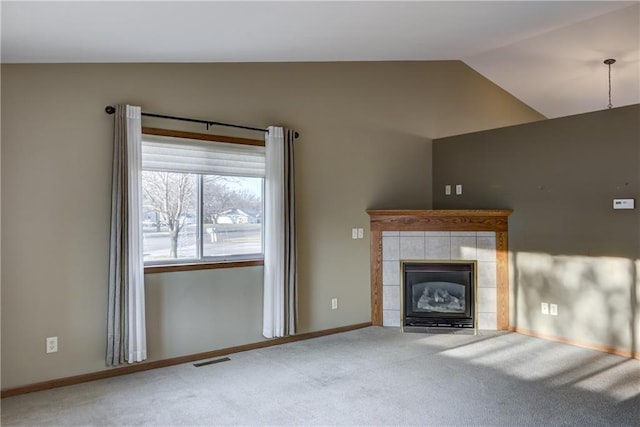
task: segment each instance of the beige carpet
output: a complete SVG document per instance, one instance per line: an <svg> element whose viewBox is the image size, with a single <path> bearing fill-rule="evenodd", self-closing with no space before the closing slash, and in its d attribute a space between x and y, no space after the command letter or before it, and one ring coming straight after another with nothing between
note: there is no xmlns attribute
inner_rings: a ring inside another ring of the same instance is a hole
<svg viewBox="0 0 640 427"><path fill-rule="evenodd" d="M640 426L640 360L633 360L516 334L459 335L402 333L398 329L371 327L346 333L232 355L230 361L198 367L188 364L2 399L2 426L136 425L163 426L254 425L309 425L556 426Z"/></svg>

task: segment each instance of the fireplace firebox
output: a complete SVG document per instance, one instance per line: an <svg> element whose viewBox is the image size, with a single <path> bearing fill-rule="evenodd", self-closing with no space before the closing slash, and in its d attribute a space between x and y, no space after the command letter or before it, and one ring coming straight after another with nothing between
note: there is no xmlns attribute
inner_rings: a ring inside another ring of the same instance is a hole
<svg viewBox="0 0 640 427"><path fill-rule="evenodd" d="M402 261L402 324L404 331L421 330L425 328L476 328L476 294L475 290L476 282L476 261Z"/></svg>

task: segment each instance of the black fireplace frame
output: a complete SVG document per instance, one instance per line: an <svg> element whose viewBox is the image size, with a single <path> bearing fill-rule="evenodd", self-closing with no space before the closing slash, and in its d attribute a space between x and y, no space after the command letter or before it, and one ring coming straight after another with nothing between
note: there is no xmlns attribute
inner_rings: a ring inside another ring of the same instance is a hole
<svg viewBox="0 0 640 427"><path fill-rule="evenodd" d="M401 325L404 331L424 331L428 328L470 328L477 329L477 261L473 260L402 260L400 265L401 279ZM466 274L470 283L465 285L465 301L466 305L464 313L437 313L414 312L406 295L408 285L413 285L414 283L408 284L407 273L416 273L416 271L407 271L406 267L422 269L426 273L441 273L445 274L454 272Z"/></svg>

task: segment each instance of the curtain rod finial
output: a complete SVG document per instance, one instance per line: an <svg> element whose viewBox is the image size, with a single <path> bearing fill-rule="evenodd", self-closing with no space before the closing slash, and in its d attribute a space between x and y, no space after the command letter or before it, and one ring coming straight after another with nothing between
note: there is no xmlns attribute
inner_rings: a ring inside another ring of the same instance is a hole
<svg viewBox="0 0 640 427"><path fill-rule="evenodd" d="M115 112L115 108L113 106L109 105L105 107L105 112L108 114L114 114Z"/></svg>

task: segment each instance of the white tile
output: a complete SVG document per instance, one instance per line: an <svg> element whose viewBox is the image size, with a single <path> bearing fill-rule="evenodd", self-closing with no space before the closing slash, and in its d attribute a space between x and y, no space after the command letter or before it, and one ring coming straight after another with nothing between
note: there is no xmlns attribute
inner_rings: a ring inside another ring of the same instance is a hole
<svg viewBox="0 0 640 427"><path fill-rule="evenodd" d="M497 330L497 313L478 313L477 324L478 329L493 330Z"/></svg>
<svg viewBox="0 0 640 427"><path fill-rule="evenodd" d="M383 286L383 310L400 310L400 288L399 284L394 286Z"/></svg>
<svg viewBox="0 0 640 427"><path fill-rule="evenodd" d="M478 261L477 265L478 287L489 288L495 288L497 285L496 262L484 262Z"/></svg>
<svg viewBox="0 0 640 427"><path fill-rule="evenodd" d="M454 260L458 259L463 260L475 260L477 256L476 251L476 236L457 237L451 236L451 259Z"/></svg>
<svg viewBox="0 0 640 427"><path fill-rule="evenodd" d="M393 236L398 237L400 232L398 231L382 231L382 235L383 237L388 236Z"/></svg>
<svg viewBox="0 0 640 427"><path fill-rule="evenodd" d="M400 238L396 237L387 236L382 238L382 261L391 261L393 260L398 261L400 258L399 244Z"/></svg>
<svg viewBox="0 0 640 427"><path fill-rule="evenodd" d="M459 237L476 237L476 232L474 231L451 231L451 236L454 237L454 236Z"/></svg>
<svg viewBox="0 0 640 427"><path fill-rule="evenodd" d="M423 236L419 237L400 237L400 259L415 260L421 260L425 259L425 240Z"/></svg>
<svg viewBox="0 0 640 427"><path fill-rule="evenodd" d="M401 231L400 233L400 237L424 237L425 233L424 231Z"/></svg>
<svg viewBox="0 0 640 427"><path fill-rule="evenodd" d="M476 299L478 305L477 310L478 313L497 313L497 296L495 288L477 288L477 301Z"/></svg>
<svg viewBox="0 0 640 427"><path fill-rule="evenodd" d="M444 260L449 260L451 255L451 242L449 236L429 236L425 238L425 259Z"/></svg>
<svg viewBox="0 0 640 427"><path fill-rule="evenodd" d="M496 262L496 241L495 237L480 236L476 238L477 256L477 261L483 261Z"/></svg>
<svg viewBox="0 0 640 427"><path fill-rule="evenodd" d="M398 327L399 327L401 322L400 319L400 310L383 310L383 326Z"/></svg>
<svg viewBox="0 0 640 427"><path fill-rule="evenodd" d="M382 261L382 284L386 286L389 285L400 285L400 261Z"/></svg>
<svg viewBox="0 0 640 427"><path fill-rule="evenodd" d="M450 237L451 233L452 232L446 231L426 231L425 233L425 237Z"/></svg>

